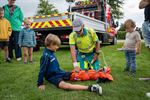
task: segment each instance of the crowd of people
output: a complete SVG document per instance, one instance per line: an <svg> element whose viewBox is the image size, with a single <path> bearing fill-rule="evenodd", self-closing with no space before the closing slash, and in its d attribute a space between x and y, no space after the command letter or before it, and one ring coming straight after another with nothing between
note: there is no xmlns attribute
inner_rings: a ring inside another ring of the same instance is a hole
<svg viewBox="0 0 150 100"><path fill-rule="evenodd" d="M8 0L8 4L7 4L2 7L0 7L0 48L4 49L5 61L10 63L11 59L16 58L17 61L20 61L22 58L22 52L21 47L23 50L23 61L25 65L28 61L28 55L29 57L29 62L33 63L32 62L32 57L33 49L36 45L35 32L31 29L30 28L31 21L28 19L24 19L23 14L20 7L14 4L16 0ZM102 88L99 84L95 84L88 86L81 85L75 84L71 84L64 81L71 79L70 78L71 72L67 72L61 69L59 65L58 61L54 53L59 47L61 43L60 39L57 36L49 33L45 39L45 48L41 57L40 62L40 69L38 77L37 85L40 90L44 90L45 86L43 80L44 77L49 82L62 89L75 90L86 90L98 93L100 96L102 93ZM84 28L84 24L82 20L77 18L73 22L73 32L69 35L69 39L70 51L73 64L75 72L79 72L81 70L86 70L90 69L99 70L100 66L100 62L98 58L99 58L100 44L98 37L93 29L85 27ZM136 73L136 54L140 54L141 50L141 39L139 34L135 29L136 25L134 21L131 19L129 19L124 22L124 26L126 31L126 36L124 44L122 48L124 50L125 54L126 62L126 66L124 70L128 72L134 76ZM148 47L149 52L150 50L150 0L141 0L139 7L140 9L144 8L146 10L144 11L145 19L142 27L143 33L143 37L145 42L145 46ZM24 23L24 28L21 28L22 24L23 21ZM13 52L14 50L15 52L15 57L14 58ZM89 62L86 65L85 62ZM90 67L87 65L90 64Z"/></svg>

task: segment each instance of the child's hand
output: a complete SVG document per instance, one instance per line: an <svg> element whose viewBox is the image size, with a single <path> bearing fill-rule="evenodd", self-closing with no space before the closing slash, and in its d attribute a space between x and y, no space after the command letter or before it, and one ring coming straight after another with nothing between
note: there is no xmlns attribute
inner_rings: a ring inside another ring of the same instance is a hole
<svg viewBox="0 0 150 100"><path fill-rule="evenodd" d="M123 48L117 48L118 51L123 51L125 49Z"/></svg>
<svg viewBox="0 0 150 100"><path fill-rule="evenodd" d="M140 54L140 51L138 50L136 50L136 54Z"/></svg>
<svg viewBox="0 0 150 100"><path fill-rule="evenodd" d="M38 88L41 90L45 90L45 85L40 85Z"/></svg>
<svg viewBox="0 0 150 100"><path fill-rule="evenodd" d="M138 48L136 48L136 54L140 54L140 49Z"/></svg>

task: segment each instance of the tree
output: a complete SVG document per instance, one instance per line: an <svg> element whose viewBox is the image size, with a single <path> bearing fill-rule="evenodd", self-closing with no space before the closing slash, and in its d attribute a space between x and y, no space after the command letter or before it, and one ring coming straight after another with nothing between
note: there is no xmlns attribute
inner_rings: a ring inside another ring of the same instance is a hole
<svg viewBox="0 0 150 100"><path fill-rule="evenodd" d="M112 10L111 9L112 13L112 14L115 19L119 19L123 18L123 14L124 15L122 11L121 10L122 7L124 3L124 0L107 0L108 4L111 6Z"/></svg>
<svg viewBox="0 0 150 100"><path fill-rule="evenodd" d="M49 3L48 0L40 0L40 4L39 2L38 8L37 15L45 15L54 14L58 13L58 11L55 7L54 5Z"/></svg>
<svg viewBox="0 0 150 100"><path fill-rule="evenodd" d="M125 31L124 24L122 22L118 31Z"/></svg>

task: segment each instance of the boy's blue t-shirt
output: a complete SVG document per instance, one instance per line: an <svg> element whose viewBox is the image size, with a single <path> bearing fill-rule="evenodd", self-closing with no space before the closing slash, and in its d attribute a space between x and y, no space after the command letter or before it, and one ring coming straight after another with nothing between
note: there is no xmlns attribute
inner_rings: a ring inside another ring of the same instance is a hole
<svg viewBox="0 0 150 100"><path fill-rule="evenodd" d="M50 81L54 79L59 78L65 75L66 73L66 72L60 69L58 61L54 54L54 52L46 48L45 48L42 56L40 60L40 69L38 79L38 86L43 84L43 78L45 77L46 80Z"/></svg>

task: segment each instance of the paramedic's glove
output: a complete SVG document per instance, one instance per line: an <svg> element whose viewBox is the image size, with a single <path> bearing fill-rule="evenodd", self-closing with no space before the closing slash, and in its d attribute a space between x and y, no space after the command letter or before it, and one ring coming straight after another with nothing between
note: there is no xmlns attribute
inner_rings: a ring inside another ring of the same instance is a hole
<svg viewBox="0 0 150 100"><path fill-rule="evenodd" d="M45 90L45 85L41 85L37 87L40 89L41 90Z"/></svg>
<svg viewBox="0 0 150 100"><path fill-rule="evenodd" d="M80 71L80 67L79 67L77 62L74 62L73 64L75 72L79 72Z"/></svg>

